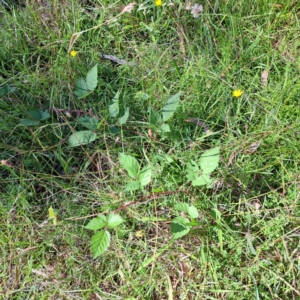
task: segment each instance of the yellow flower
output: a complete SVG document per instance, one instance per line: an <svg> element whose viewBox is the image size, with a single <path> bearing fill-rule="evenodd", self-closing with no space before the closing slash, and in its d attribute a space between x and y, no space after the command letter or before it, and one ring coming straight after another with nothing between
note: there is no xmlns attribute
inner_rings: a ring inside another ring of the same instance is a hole
<svg viewBox="0 0 300 300"><path fill-rule="evenodd" d="M70 52L70 54L73 58L74 57L77 55L77 51L73 50Z"/></svg>
<svg viewBox="0 0 300 300"><path fill-rule="evenodd" d="M234 90L232 95L234 95L232 96L237 98L242 96L243 92L242 90Z"/></svg>
<svg viewBox="0 0 300 300"><path fill-rule="evenodd" d="M162 0L155 0L155 6L162 6Z"/></svg>
<svg viewBox="0 0 300 300"><path fill-rule="evenodd" d="M140 238L143 237L144 233L143 230L140 230L136 232L135 235L135 236Z"/></svg>

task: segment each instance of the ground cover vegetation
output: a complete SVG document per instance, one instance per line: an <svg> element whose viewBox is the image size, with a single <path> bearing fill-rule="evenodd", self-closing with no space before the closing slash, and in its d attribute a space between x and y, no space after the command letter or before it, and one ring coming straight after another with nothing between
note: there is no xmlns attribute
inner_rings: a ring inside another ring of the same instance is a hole
<svg viewBox="0 0 300 300"><path fill-rule="evenodd" d="M200 1L94 1L83 0L15 1L2 0L0 7L1 44L0 51L0 181L0 246L1 250L0 283L0 299L286 299L300 299L300 219L299 200L300 172L299 168L300 116L299 48L300 4L295 1L248 0Z"/></svg>

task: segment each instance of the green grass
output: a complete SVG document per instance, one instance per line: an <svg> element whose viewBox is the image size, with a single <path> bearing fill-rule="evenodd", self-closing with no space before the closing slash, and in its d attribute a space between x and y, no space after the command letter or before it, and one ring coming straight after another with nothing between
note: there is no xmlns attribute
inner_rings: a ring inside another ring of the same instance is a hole
<svg viewBox="0 0 300 300"><path fill-rule="evenodd" d="M300 169L299 124L300 109L299 54L299 4L295 1L205 1L203 15L195 20L182 1L173 1L173 6L154 7L154 1L139 1L132 13L125 13L114 19L122 10L122 1L51 1L6 7L7 1L0 1L0 23L2 42L0 49L0 86L7 84L16 90L0 97L0 193L0 244L1 250L0 299L273 299L300 299L300 258L299 248L300 213L299 206ZM126 221L112 232L112 242L107 252L94 261L90 249L91 232L84 227L93 216L117 211ZM217 146L221 146L219 167L211 176L217 180L212 188L192 187L185 176L186 165L193 159L197 160L204 151ZM126 192L125 187L129 179L125 170L120 167L118 153L134 156L144 166L150 160L154 169L151 184L141 192ZM180 201L195 205L201 213L202 225L180 239L173 242L169 223L177 214L173 206ZM178 109L170 121L171 133L149 137L148 106L160 111L168 97L183 91ZM95 142L71 149L66 141L73 131L84 129L76 122L78 110L96 116L103 122ZM108 132L108 125L117 124L109 115L108 106L119 89L121 102L130 109L130 117L122 131L115 136ZM85 99L77 99L73 93L76 80L98 63L98 87ZM37 108L48 109L51 117L39 125L28 127L18 125L28 112ZM211 212L214 207L220 211L223 251ZM74 58L68 53L73 34L105 23L97 29L84 32L71 48L79 53ZM124 59L134 65L117 65L101 58L101 54L108 54ZM211 134L205 134L200 126L184 121L189 118L200 118L209 126ZM55 227L48 218L48 209L51 205L59 218ZM268 71L268 83L264 87L260 77L264 69ZM236 99L231 96L234 89L243 89L243 96ZM157 154L168 154L173 162L158 159ZM259 147L251 153L251 146L260 141ZM132 200L137 204L125 207ZM143 237L135 236L142 229ZM151 196L159 190L158 198Z"/></svg>

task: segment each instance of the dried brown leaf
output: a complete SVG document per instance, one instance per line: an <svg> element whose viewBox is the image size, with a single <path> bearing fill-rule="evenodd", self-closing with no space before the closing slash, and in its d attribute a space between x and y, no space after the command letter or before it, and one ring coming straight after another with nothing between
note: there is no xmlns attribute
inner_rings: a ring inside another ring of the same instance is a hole
<svg viewBox="0 0 300 300"><path fill-rule="evenodd" d="M261 140L260 140L256 142L254 142L249 146L247 150L249 153L253 153L257 150L261 143Z"/></svg>
<svg viewBox="0 0 300 300"><path fill-rule="evenodd" d="M264 70L261 75L261 80L263 88L264 87L266 87L268 82L268 72L265 70Z"/></svg>
<svg viewBox="0 0 300 300"><path fill-rule="evenodd" d="M131 3L129 3L129 4L125 6L122 12L123 13L127 12L130 13L131 13L134 7L137 3L135 2Z"/></svg>

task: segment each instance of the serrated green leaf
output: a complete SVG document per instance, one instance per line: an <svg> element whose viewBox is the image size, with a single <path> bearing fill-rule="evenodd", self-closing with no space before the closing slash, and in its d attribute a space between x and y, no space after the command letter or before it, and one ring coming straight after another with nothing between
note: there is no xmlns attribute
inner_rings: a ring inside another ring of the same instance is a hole
<svg viewBox="0 0 300 300"><path fill-rule="evenodd" d="M95 230L93 231L98 230L105 227L107 224L107 220L105 216L104 215L100 215L89 221L89 222L85 227L86 229Z"/></svg>
<svg viewBox="0 0 300 300"><path fill-rule="evenodd" d="M69 146L72 147L78 146L86 144L93 142L96 138L98 136L94 132L87 130L83 131L79 131L72 134L69 138Z"/></svg>
<svg viewBox="0 0 300 300"><path fill-rule="evenodd" d="M141 185L139 181L131 181L127 183L125 189L127 191L133 191L141 189L142 186Z"/></svg>
<svg viewBox="0 0 300 300"><path fill-rule="evenodd" d="M162 118L164 122L170 119L174 114L178 106L180 99L180 94L181 96L182 92L180 92L175 95L169 98L163 108L162 113Z"/></svg>
<svg viewBox="0 0 300 300"><path fill-rule="evenodd" d="M111 104L109 106L109 112L110 116L115 118L116 117L119 115L119 101L120 89L115 95L111 102Z"/></svg>
<svg viewBox="0 0 300 300"><path fill-rule="evenodd" d="M91 68L87 74L86 78L86 82L87 88L89 91L93 91L97 86L98 80L97 63L95 66Z"/></svg>
<svg viewBox="0 0 300 300"><path fill-rule="evenodd" d="M44 120L50 117L50 115L47 110L45 111L42 110L42 109L38 109L34 111L29 111L28 113L32 119L40 121Z"/></svg>
<svg viewBox="0 0 300 300"><path fill-rule="evenodd" d="M155 111L153 108L149 108L149 123L153 126L155 127L159 127L162 123L162 118L159 112Z"/></svg>
<svg viewBox="0 0 300 300"><path fill-rule="evenodd" d="M179 216L172 220L171 227L171 231L173 235L174 238L176 239L180 238L185 235L190 231L191 227L187 225L189 222L189 220L183 217Z"/></svg>
<svg viewBox="0 0 300 300"><path fill-rule="evenodd" d="M99 121L96 117L82 116L84 117L81 117L77 119L78 123L87 128L88 129L92 130L96 130L98 125Z"/></svg>
<svg viewBox="0 0 300 300"><path fill-rule="evenodd" d="M145 167L140 171L139 176L139 181L142 186L144 186L148 185L151 181L151 177L152 173L151 166L147 166Z"/></svg>
<svg viewBox="0 0 300 300"><path fill-rule="evenodd" d="M41 118L40 120L44 120L50 118L50 113L49 115L48 110L44 111L40 110Z"/></svg>
<svg viewBox="0 0 300 300"><path fill-rule="evenodd" d="M160 129L161 132L170 132L170 128L168 124L162 124L159 129Z"/></svg>
<svg viewBox="0 0 300 300"><path fill-rule="evenodd" d="M119 215L111 213L107 217L107 221L108 227L113 228L119 225L124 221L122 217Z"/></svg>
<svg viewBox="0 0 300 300"><path fill-rule="evenodd" d="M125 168L131 178L136 178L139 172L139 164L137 160L134 157L120 153L119 156L119 160L122 167Z"/></svg>
<svg viewBox="0 0 300 300"><path fill-rule="evenodd" d="M183 202L178 202L180 203L175 204L174 208L178 211L188 213L189 204L188 206L188 204Z"/></svg>
<svg viewBox="0 0 300 300"><path fill-rule="evenodd" d="M202 170L202 173L205 174L209 174L214 171L217 167L219 162L219 157L220 157L219 153L220 147L216 147L216 148L211 149L204 152L201 156L199 160L199 164Z"/></svg>
<svg viewBox="0 0 300 300"><path fill-rule="evenodd" d="M194 219L199 217L199 213L196 207L194 206L189 206L188 211L189 212L187 212L190 217Z"/></svg>
<svg viewBox="0 0 300 300"><path fill-rule="evenodd" d="M91 240L91 249L93 256L94 259L98 257L105 252L108 248L110 244L110 233L107 231L102 230L93 235L93 236Z"/></svg>
<svg viewBox="0 0 300 300"><path fill-rule="evenodd" d="M200 170L196 162L192 160L188 165L187 163L187 174L186 176L188 180L192 181L196 179L198 177Z"/></svg>
<svg viewBox="0 0 300 300"><path fill-rule="evenodd" d="M28 126L32 126L37 125L41 122L37 120L25 119L24 119L20 121L19 124L19 125Z"/></svg>
<svg viewBox="0 0 300 300"><path fill-rule="evenodd" d="M88 90L88 87L86 81L82 78L80 78L76 81L74 94L79 98L82 98L88 95L91 91Z"/></svg>
<svg viewBox="0 0 300 300"><path fill-rule="evenodd" d="M118 119L118 123L119 125L123 125L126 124L127 121L129 116L129 108L126 108L123 116L119 118Z"/></svg>
<svg viewBox="0 0 300 300"><path fill-rule="evenodd" d="M198 177L194 180L192 180L192 185L195 186L201 186L209 184L213 181L210 177L209 175L204 175L204 174Z"/></svg>

